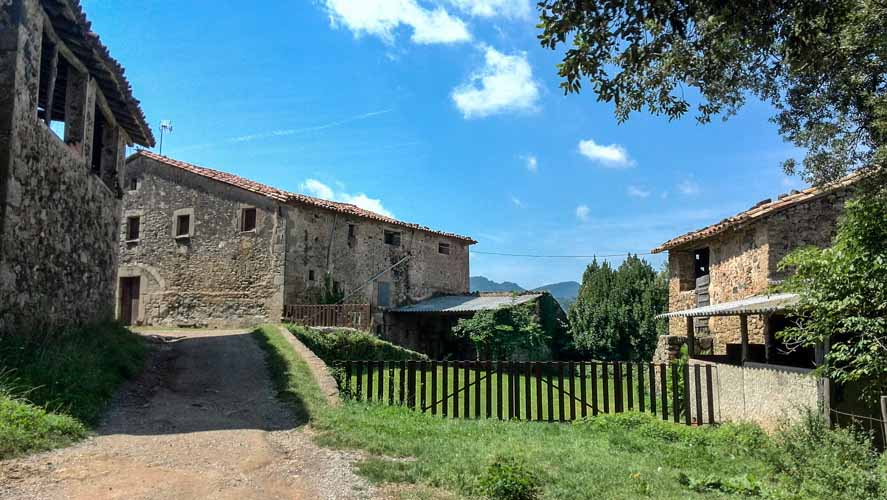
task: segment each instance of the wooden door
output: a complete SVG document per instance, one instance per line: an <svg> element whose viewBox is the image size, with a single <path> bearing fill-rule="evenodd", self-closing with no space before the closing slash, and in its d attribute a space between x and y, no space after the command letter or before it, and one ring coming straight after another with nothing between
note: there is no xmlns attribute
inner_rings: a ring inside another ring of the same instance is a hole
<svg viewBox="0 0 887 500"><path fill-rule="evenodd" d="M126 277L121 279L120 310L120 319L126 325L131 325L137 323L139 318L140 281L140 277Z"/></svg>

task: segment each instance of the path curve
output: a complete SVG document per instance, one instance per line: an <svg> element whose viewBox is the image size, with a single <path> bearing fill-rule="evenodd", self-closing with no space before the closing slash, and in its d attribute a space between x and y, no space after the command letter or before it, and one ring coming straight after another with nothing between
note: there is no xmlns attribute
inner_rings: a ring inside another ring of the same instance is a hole
<svg viewBox="0 0 887 500"><path fill-rule="evenodd" d="M358 455L317 447L303 428L296 428L291 412L275 398L261 349L247 331L193 331L150 332L158 346L144 373L121 391L95 437L71 447L0 463L0 498L97 500L102 499L358 499L374 497L373 488L354 474L352 466Z"/></svg>

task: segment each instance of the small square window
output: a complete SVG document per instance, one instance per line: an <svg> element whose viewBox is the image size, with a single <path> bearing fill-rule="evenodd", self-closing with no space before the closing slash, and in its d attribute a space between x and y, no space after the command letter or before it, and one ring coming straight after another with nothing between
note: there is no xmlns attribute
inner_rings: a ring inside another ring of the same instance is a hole
<svg viewBox="0 0 887 500"><path fill-rule="evenodd" d="M354 224L348 224L348 238L354 238L356 235L356 225Z"/></svg>
<svg viewBox="0 0 887 500"><path fill-rule="evenodd" d="M439 242L438 250L440 254L449 255L450 253L450 244L448 243L441 242L440 244Z"/></svg>
<svg viewBox="0 0 887 500"><path fill-rule="evenodd" d="M176 221L176 237L186 237L190 236L190 214L183 214L177 216Z"/></svg>
<svg viewBox="0 0 887 500"><path fill-rule="evenodd" d="M401 232L389 231L385 230L384 233L384 243L389 245L396 246L400 246L401 240Z"/></svg>
<svg viewBox="0 0 887 500"><path fill-rule="evenodd" d="M139 181L137 177L132 177L129 182L129 190L131 191L135 191L137 190L139 185Z"/></svg>
<svg viewBox="0 0 887 500"><path fill-rule="evenodd" d="M253 231L256 229L256 225L257 215L256 208L243 208L241 215L241 231L244 232Z"/></svg>
<svg viewBox="0 0 887 500"><path fill-rule="evenodd" d="M140 233L140 217L136 216L132 217L127 217L127 241L134 241L139 239Z"/></svg>
<svg viewBox="0 0 887 500"><path fill-rule="evenodd" d="M315 271L313 270L309 270L308 277L309 281L314 281L315 279Z"/></svg>

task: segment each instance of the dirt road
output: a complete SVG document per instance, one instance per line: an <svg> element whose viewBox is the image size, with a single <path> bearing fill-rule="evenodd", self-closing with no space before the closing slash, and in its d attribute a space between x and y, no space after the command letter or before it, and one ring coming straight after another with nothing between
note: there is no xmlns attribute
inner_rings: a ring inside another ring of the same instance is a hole
<svg viewBox="0 0 887 500"><path fill-rule="evenodd" d="M373 497L373 489L353 473L351 464L356 456L315 446L302 428L298 428L289 410L275 399L261 349L246 331L151 332L161 340L145 374L124 387L98 431L98 436L69 448L0 463L0 498L45 499L342 499Z"/></svg>

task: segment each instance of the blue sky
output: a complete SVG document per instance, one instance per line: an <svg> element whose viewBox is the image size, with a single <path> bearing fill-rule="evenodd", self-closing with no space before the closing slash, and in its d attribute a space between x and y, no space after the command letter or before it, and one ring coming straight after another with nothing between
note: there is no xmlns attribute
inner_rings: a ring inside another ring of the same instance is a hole
<svg viewBox="0 0 887 500"><path fill-rule="evenodd" d="M555 69L562 53L542 48L537 41L536 16L531 0L335 0L277 2L252 9L240 2L87 0L83 3L94 29L123 65L155 133L160 120L172 120L174 131L164 139L164 155L237 174L282 188L348 201L409 221L475 237L474 251L532 254L579 255L645 252L669 238L713 222L803 184L782 174L778 162L798 153L777 135L768 105L752 101L732 119L698 126L691 115L675 122L641 113L618 125L611 105L596 102L593 92L563 96ZM579 280L588 260L506 257L472 254L471 273L532 287L556 281ZM659 267L662 256L647 257Z"/></svg>

